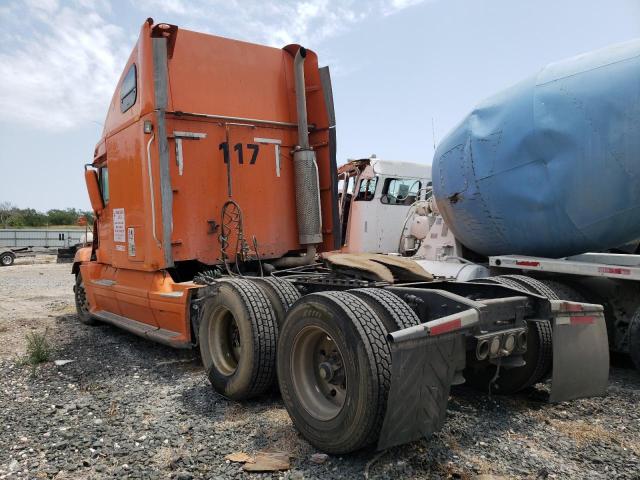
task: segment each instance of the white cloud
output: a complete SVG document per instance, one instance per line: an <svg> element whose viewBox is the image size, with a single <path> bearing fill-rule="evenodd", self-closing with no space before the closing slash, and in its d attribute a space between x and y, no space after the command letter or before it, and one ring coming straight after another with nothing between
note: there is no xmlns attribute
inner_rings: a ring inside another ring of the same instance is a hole
<svg viewBox="0 0 640 480"><path fill-rule="evenodd" d="M123 64L128 54L124 44L125 35L122 29L105 21L96 2L83 0L74 5L61 5L54 1L26 3L1 13L0 21L13 27L14 32L9 43L5 42L0 55L0 121L19 121L32 126L55 130L68 128L102 119Z"/></svg>
<svg viewBox="0 0 640 480"><path fill-rule="evenodd" d="M273 46L282 46L288 43L302 43L312 45L346 31L355 24L376 16L393 14L426 0L378 0L372 1L338 0L193 0L187 3L182 0L137 0L136 5L145 10L174 16L184 22L181 27L219 33L223 31L227 35Z"/></svg>
<svg viewBox="0 0 640 480"><path fill-rule="evenodd" d="M157 21L170 20L182 27L280 47L292 42L315 46L326 39L341 34L368 18L390 15L424 0L378 0L358 3L354 0L306 0L302 1L252 0L138 0L128 8L117 4L112 5L106 0L14 0L0 6L0 21L3 25L0 34L0 121L19 122L38 128L62 130L93 122L102 122L114 88L137 32L123 29L108 19L124 14L145 17L151 12L158 15ZM114 11L119 6L123 11Z"/></svg>

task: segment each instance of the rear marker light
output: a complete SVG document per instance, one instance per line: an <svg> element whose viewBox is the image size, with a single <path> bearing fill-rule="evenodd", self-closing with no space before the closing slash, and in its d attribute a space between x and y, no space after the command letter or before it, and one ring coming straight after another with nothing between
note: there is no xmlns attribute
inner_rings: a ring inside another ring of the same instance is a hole
<svg viewBox="0 0 640 480"><path fill-rule="evenodd" d="M534 261L528 261L518 260L520 261L516 261L516 265L520 266L537 267L540 265L540 262Z"/></svg>
<svg viewBox="0 0 640 480"><path fill-rule="evenodd" d="M608 267L599 267L598 270L599 273L603 273L621 275L629 275L631 274L631 270L626 268Z"/></svg>
<svg viewBox="0 0 640 480"><path fill-rule="evenodd" d="M482 361L482 360L486 359L489 353L489 341L487 340L482 340L478 343L477 347L476 352L477 359Z"/></svg>
<svg viewBox="0 0 640 480"><path fill-rule="evenodd" d="M490 355L495 356L499 353L500 349L500 338L499 336L495 336L491 341L490 346Z"/></svg>
<svg viewBox="0 0 640 480"><path fill-rule="evenodd" d="M515 335L511 334L507 335L504 341L504 349L509 355L514 349L516 344L516 340Z"/></svg>
<svg viewBox="0 0 640 480"><path fill-rule="evenodd" d="M525 349L527 346L527 334L525 330L518 335L518 345L519 349Z"/></svg>

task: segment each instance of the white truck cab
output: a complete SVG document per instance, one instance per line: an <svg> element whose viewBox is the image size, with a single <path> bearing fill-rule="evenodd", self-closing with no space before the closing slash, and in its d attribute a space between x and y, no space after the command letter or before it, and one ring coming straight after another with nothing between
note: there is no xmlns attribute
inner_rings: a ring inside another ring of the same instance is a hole
<svg viewBox="0 0 640 480"><path fill-rule="evenodd" d="M342 252L390 253L398 251L401 234L406 217L412 205L417 201L425 198L425 193L431 185L431 166L426 164L380 160L374 154L370 158L350 160L338 169L339 179L338 188L339 212L342 229Z"/></svg>

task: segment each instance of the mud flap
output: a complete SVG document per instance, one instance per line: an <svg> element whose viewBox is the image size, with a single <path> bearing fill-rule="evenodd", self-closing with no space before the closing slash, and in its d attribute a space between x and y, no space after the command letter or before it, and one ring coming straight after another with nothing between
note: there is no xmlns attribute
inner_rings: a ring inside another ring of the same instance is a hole
<svg viewBox="0 0 640 480"><path fill-rule="evenodd" d="M426 437L439 430L444 423L450 388L456 373L462 370L465 364L465 349L464 336L458 332L432 337L397 341L390 344L392 359L392 374L386 412L377 447L380 450Z"/></svg>
<svg viewBox="0 0 640 480"><path fill-rule="evenodd" d="M599 311L591 312L584 311L567 313L562 314L552 320L553 330L553 360L551 392L549 402L561 402L579 398L605 395L607 390L609 369L609 350L606 326L601 306L593 306L599 308Z"/></svg>

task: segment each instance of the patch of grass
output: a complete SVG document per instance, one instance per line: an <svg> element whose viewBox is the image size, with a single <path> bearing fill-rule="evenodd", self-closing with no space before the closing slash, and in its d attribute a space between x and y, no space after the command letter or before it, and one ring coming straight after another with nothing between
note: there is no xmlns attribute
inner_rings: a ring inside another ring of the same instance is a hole
<svg viewBox="0 0 640 480"><path fill-rule="evenodd" d="M27 353L26 358L26 363L33 365L36 365L48 361L51 354L51 348L46 336L46 329L44 334L36 332L28 333L26 337L27 344L26 349Z"/></svg>

